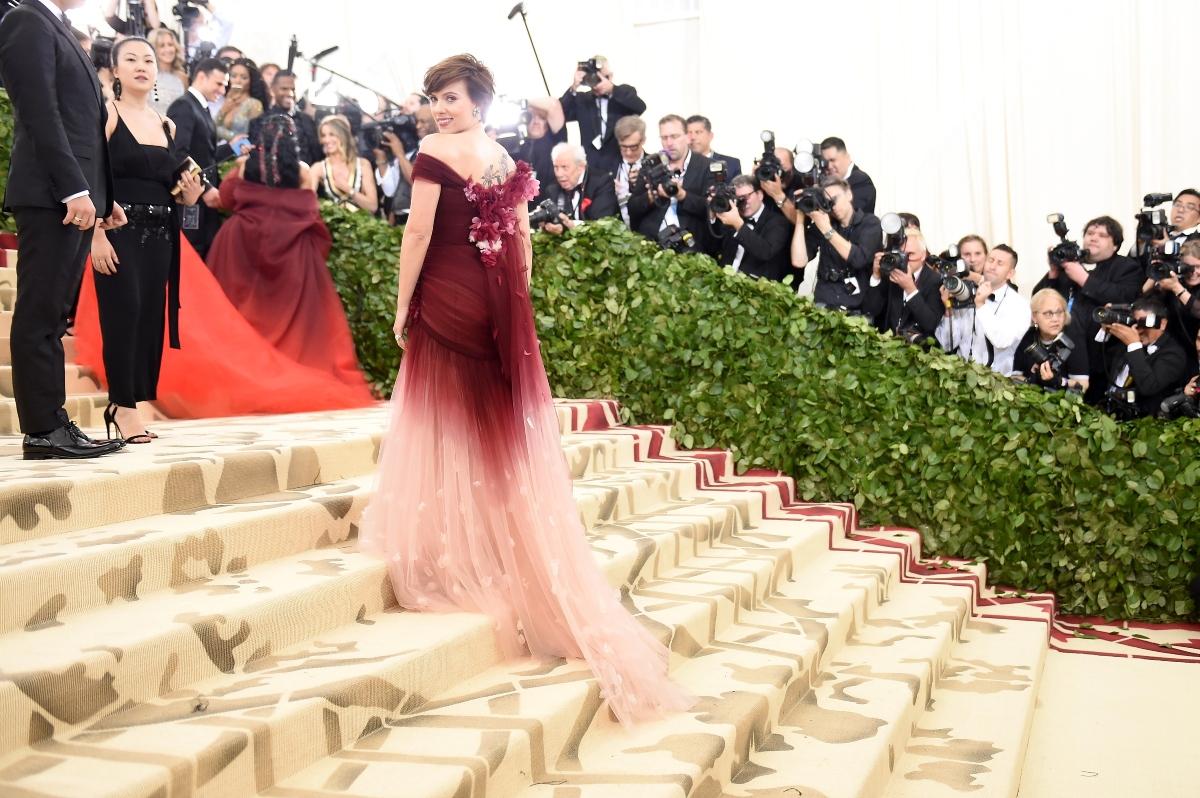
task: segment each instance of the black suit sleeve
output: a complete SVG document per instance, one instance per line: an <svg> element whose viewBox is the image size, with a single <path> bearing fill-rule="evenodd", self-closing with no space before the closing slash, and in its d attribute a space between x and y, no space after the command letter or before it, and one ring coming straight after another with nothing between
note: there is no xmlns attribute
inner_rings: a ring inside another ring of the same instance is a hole
<svg viewBox="0 0 1200 798"><path fill-rule="evenodd" d="M39 162L48 173L56 200L91 190L68 140L57 98L55 51L53 44L55 33L38 12L32 13L10 13L5 20L0 38L0 65L4 65L3 82L14 106L19 109L20 123L28 132ZM103 154L96 152L91 157L100 158Z"/></svg>
<svg viewBox="0 0 1200 798"><path fill-rule="evenodd" d="M921 331L928 335L934 335L944 315L944 307L941 302L939 289L940 279L930 279L925 286L918 286L918 294L906 303L909 315L917 324Z"/></svg>
<svg viewBox="0 0 1200 798"><path fill-rule="evenodd" d="M635 87L625 84L615 86L609 98L609 105L608 114L610 118L614 117L618 119L624 116L639 116L646 111L646 103L638 96Z"/></svg>
<svg viewBox="0 0 1200 798"><path fill-rule="evenodd" d="M168 109L167 116L174 122L176 130L175 138L176 150L179 162L188 157L196 158L192 150L194 133L197 119L187 103L186 95L173 102Z"/></svg>
<svg viewBox="0 0 1200 798"><path fill-rule="evenodd" d="M1125 354L1135 388L1140 396L1150 397L1160 395L1182 383L1186 374L1187 366L1184 353L1177 346L1166 346L1151 359L1143 347Z"/></svg>
<svg viewBox="0 0 1200 798"><path fill-rule="evenodd" d="M1043 289L1048 288L1058 291L1065 299L1069 297L1071 287L1069 279L1060 269L1060 275L1056 278L1050 277L1049 272L1034 286L1033 294Z"/></svg>
<svg viewBox="0 0 1200 798"><path fill-rule="evenodd" d="M854 231L850 242L851 246L847 264L861 279L864 271L869 274L872 268L875 254L881 250L883 237L881 223L876 217L866 218Z"/></svg>
<svg viewBox="0 0 1200 798"><path fill-rule="evenodd" d="M1102 274L1097 270L1092 272L1088 279L1080 289L1080 293L1100 304L1113 303L1130 303L1138 296L1144 276L1137 262L1124 256L1116 256L1106 271Z"/></svg>
<svg viewBox="0 0 1200 798"><path fill-rule="evenodd" d="M699 177L683 181L691 184L685 187L687 194L678 206L679 211L707 219L708 213L707 197L709 188L714 184L714 177L706 165ZM686 177L691 177L691 169Z"/></svg>
<svg viewBox="0 0 1200 798"><path fill-rule="evenodd" d="M853 201L853 206L867 213L874 213L876 202L876 189L870 177L856 169L856 174L861 175L861 179L852 187Z"/></svg>
<svg viewBox="0 0 1200 798"><path fill-rule="evenodd" d="M862 305L862 309L877 325L882 326L885 319L888 297L888 282L883 280L877 285L871 285L868 279Z"/></svg>
<svg viewBox="0 0 1200 798"><path fill-rule="evenodd" d="M591 190L588 195L591 202L583 217L589 220L594 220L608 217L619 216L619 206L612 177L608 172L593 177Z"/></svg>
<svg viewBox="0 0 1200 798"><path fill-rule="evenodd" d="M759 261L766 262L773 260L790 244L791 230L784 217L776 218L774 214L763 213L762 224L755 228L751 228L747 225L742 226L733 237L737 244L743 247L746 254Z"/></svg>

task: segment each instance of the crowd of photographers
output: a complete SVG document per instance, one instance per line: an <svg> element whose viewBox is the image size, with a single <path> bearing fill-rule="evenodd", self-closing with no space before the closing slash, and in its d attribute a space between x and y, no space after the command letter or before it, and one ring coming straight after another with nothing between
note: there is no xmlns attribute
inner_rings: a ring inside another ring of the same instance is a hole
<svg viewBox="0 0 1200 798"><path fill-rule="evenodd" d="M530 225L553 234L602 218L614 217L666 249L707 254L741 275L799 285L808 269L815 268L812 301L831 310L862 317L910 343L939 348L1046 390L1074 390L1118 418L1200 416L1196 377L1200 326L1200 191L1147 195L1130 243L1120 222L1106 215L1092 219L1083 228L1082 243L1074 243L1060 214L1049 218L1061 242L1048 252L1047 265L1029 300L1016 289L1018 252L972 234L936 255L914 213L876 213L876 188L838 136L790 149L778 145L772 131L762 131L762 154L745 171L739 159L713 151L713 125L706 116L669 114L657 121L657 146L642 115L647 107L633 86L616 83L609 61L600 56L578 63L571 86L561 96L521 100L516 121L488 126L489 133L534 169L542 191L530 205ZM348 98L330 108L296 96L295 73L268 63L261 70L228 42L229 30L213 0L174 7L186 31L178 56L187 58L193 81L224 85L241 64L249 81L263 84L257 115L283 113L295 118L303 161L326 164L318 194L402 225L408 212L413 164L421 138L437 130L426 99L414 92L397 105L384 100L369 114ZM154 0L127 4L153 30L157 13ZM232 155L257 126L252 117L246 130L227 130ZM214 118L220 119L224 90L205 95ZM198 38L202 23L222 34L220 45ZM578 124L580 142L568 141L566 122ZM1033 280L1043 269L1025 266L1021 278ZM128 19L110 18L115 30L130 29ZM205 78L218 65L225 74Z"/></svg>
<svg viewBox="0 0 1200 798"><path fill-rule="evenodd" d="M925 240L918 217L910 213L875 213L876 189L870 177L853 162L845 142L836 136L790 149L778 146L771 131L762 131L763 153L745 173L739 160L713 151L713 126L705 116L668 114L657 121L658 146L651 145L643 113L646 107L634 87L616 83L609 63L599 56L579 64L571 88L560 97L524 102L528 131L513 137L543 183L543 194L531 203L531 224L553 233L611 215L668 250L704 253L747 277L800 284L807 268L816 268L812 299L818 306L860 317L912 344L939 348L1018 380L1052 391L1073 391L1117 418L1200 416L1196 374L1200 336L1200 191L1146 195L1132 242L1117 219L1103 215L1084 224L1081 244L1073 242L1061 214L1048 218L1060 240L1041 264L1022 269L1022 279L1037 280L1030 300L1017 290L1018 253L1005 243L992 246L972 233L938 254ZM564 124L573 120L579 123L581 143L567 143Z"/></svg>

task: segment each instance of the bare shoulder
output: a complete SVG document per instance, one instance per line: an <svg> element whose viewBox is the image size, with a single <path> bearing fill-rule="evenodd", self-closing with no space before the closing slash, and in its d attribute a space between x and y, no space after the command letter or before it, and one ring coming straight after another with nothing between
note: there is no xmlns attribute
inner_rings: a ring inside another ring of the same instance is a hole
<svg viewBox="0 0 1200 798"><path fill-rule="evenodd" d="M493 144L489 165L485 169L479 181L484 186L501 185L515 170L515 163L507 151L501 145Z"/></svg>
<svg viewBox="0 0 1200 798"><path fill-rule="evenodd" d="M419 152L429 154L434 156L445 155L449 152L450 148L449 142L445 134L437 133L432 133L420 139L419 146Z"/></svg>

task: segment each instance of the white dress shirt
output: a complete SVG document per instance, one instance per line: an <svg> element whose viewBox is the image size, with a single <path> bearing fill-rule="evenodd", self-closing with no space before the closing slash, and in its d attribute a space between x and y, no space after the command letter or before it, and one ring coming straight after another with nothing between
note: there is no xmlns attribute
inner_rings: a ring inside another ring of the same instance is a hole
<svg viewBox="0 0 1200 798"><path fill-rule="evenodd" d="M672 225L678 226L680 224L678 214L678 198L672 197L659 229L661 231ZM681 176L686 174L689 166L692 152L689 149L683 162L680 172Z"/></svg>
<svg viewBox="0 0 1200 798"><path fill-rule="evenodd" d="M981 307L975 309L973 334L971 341L970 361L985 365L1004 376L1011 373L1017 345L1031 324L1031 310L1028 300L1007 284L998 289Z"/></svg>

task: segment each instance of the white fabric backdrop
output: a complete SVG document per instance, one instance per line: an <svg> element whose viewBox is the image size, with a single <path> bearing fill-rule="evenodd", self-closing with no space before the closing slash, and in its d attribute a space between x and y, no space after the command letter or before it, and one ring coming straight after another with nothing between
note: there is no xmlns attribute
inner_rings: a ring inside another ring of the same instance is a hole
<svg viewBox="0 0 1200 798"><path fill-rule="evenodd" d="M532 0L525 6L553 94L568 86L575 62L598 52L610 56L617 81L632 83L649 105L650 145L657 142L655 120L665 113L702 113L713 119L717 150L739 156L747 165L759 150L761 128L774 129L781 145L838 134L879 188L878 211L905 210L919 214L931 245L940 249L967 232L978 232L991 243L1011 242L1023 257L1016 277L1026 292L1044 271L1044 249L1056 239L1044 219L1047 212L1064 212L1076 238L1087 218L1106 213L1116 216L1132 236L1132 217L1144 193L1200 184L1199 105L1193 89L1195 32L1200 29L1200 3L1164 0L911 0L902 3L848 0L838 3L785 0L621 0L585 3ZM284 61L289 34L296 33L305 53L341 45L328 64L398 95L418 87L424 68L449 53L471 51L494 68L501 91L512 96L545 94L520 19L505 20L512 0L426 3L356 0L340 3L237 2L235 42L261 61Z"/></svg>

